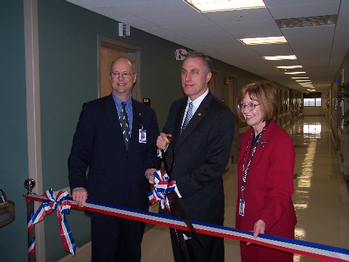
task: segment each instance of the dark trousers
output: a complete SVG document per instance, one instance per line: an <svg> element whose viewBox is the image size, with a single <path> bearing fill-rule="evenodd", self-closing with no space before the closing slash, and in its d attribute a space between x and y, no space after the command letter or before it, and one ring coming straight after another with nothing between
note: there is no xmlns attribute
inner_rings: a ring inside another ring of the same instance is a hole
<svg viewBox="0 0 349 262"><path fill-rule="evenodd" d="M224 262L224 239L222 238L215 237L199 234L200 238L203 243L203 248L200 244L190 232L184 231L185 235L192 239L185 241L190 262ZM185 261L182 254L179 243L177 239L177 233L174 229L170 229L172 245L173 250L174 258L176 262L183 262Z"/></svg>
<svg viewBox="0 0 349 262"><path fill-rule="evenodd" d="M105 215L101 215L97 216L91 216L91 228L92 250L92 262L139 262L141 258L141 243L145 227L145 223L138 222L120 218L113 217Z"/></svg>

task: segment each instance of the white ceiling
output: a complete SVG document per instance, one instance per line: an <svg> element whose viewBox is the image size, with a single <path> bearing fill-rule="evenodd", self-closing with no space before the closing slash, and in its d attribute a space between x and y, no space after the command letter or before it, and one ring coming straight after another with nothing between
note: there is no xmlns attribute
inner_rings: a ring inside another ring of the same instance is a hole
<svg viewBox="0 0 349 262"><path fill-rule="evenodd" d="M118 21L131 25L131 36L133 27L194 50L202 51L212 57L243 69L278 83L303 92L305 89L291 79L291 75L285 75L280 69L276 69L275 65L288 65L301 64L312 82L317 91L327 92L349 49L349 0L263 0L267 8L207 13L200 13L181 0L67 0L67 1ZM315 16L336 15L338 15L337 23L330 25L279 29L274 19L296 18ZM240 43L237 39L249 37L265 37L268 36L285 36L287 44L247 46ZM261 57L267 55L292 55L295 54L299 61L266 61Z"/></svg>

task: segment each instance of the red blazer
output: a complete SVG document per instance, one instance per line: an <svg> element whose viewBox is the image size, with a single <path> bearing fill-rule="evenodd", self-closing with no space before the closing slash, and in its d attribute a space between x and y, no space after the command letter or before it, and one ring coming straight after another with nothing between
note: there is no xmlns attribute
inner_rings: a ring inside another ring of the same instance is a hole
<svg viewBox="0 0 349 262"><path fill-rule="evenodd" d="M239 215L239 201L241 197L242 173L243 164L247 165L251 155L251 141L246 154L245 164L244 162L244 156L249 138L254 129L252 128L243 134L241 140L241 150L238 163L238 191L236 215L236 228L249 231L253 231L254 225L257 220L262 219L266 225L266 234L277 235L289 231L293 231L297 221L291 197L294 191L293 179L293 175L295 159L295 152L292 140L288 134L272 120L271 120L261 137L265 142L263 147L260 142L256 150L247 175L244 194L245 206L245 216Z"/></svg>

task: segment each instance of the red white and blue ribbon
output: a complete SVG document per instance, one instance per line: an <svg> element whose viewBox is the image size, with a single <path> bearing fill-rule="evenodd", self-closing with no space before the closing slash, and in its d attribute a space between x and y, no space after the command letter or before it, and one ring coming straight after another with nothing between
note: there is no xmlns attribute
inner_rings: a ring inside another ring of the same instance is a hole
<svg viewBox="0 0 349 262"><path fill-rule="evenodd" d="M169 201L166 195L169 192L176 192L178 197L181 198L181 196L178 189L176 184L173 180L169 182L169 177L165 171L163 175L160 170L154 173L154 186L152 191L148 193L148 198L152 205L160 200L161 208L164 209L166 205L166 207L170 212L170 208Z"/></svg>
<svg viewBox="0 0 349 262"><path fill-rule="evenodd" d="M35 251L35 237L33 237L33 238L29 240L28 247L28 257L32 256ZM34 225L32 223L32 219L34 215L34 213L31 213L29 217L27 219L27 229L28 235L29 237L29 233L32 229L33 230Z"/></svg>
<svg viewBox="0 0 349 262"><path fill-rule="evenodd" d="M250 242L255 244L272 248L302 255L319 259L326 261L337 262L349 261L349 250L341 248L298 240L279 237L263 234L259 234L258 238L253 238L253 233L246 231L205 223L194 221L191 222L197 233L242 241ZM71 200L71 208L82 209L94 212L137 221L188 231L190 230L182 219L177 217L164 215L111 205L88 200L83 208L79 207L76 202ZM37 201L42 201L46 199L42 196L28 195L25 197Z"/></svg>
<svg viewBox="0 0 349 262"><path fill-rule="evenodd" d="M71 204L71 198L67 192L59 191L58 196L53 192L51 188L44 193L46 199L43 199L43 202L35 214L32 218L30 222L28 222L28 229L37 223L44 219L46 214L51 214L54 209L57 209L57 216L59 221L60 227L60 235L64 246L66 251L74 255L76 250L76 245L70 229L66 219L65 214L70 212Z"/></svg>

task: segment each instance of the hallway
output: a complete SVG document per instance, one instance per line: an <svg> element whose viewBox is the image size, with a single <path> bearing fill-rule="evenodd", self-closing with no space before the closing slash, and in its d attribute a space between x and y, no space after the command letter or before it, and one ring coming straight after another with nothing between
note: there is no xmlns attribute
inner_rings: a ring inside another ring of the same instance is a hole
<svg viewBox="0 0 349 262"><path fill-rule="evenodd" d="M349 249L349 194L348 187L340 171L340 164L337 153L331 143L330 130L325 117L311 116L299 120L287 130L293 140L296 152L296 160L294 174L294 185L295 189L293 199L298 221L295 231L296 239ZM171 262L173 259L168 228L148 225L143 239L142 250L142 262L159 261ZM224 226L234 227L235 221L234 217L237 192L236 180L237 176L237 164L230 164L223 175L225 191L225 221ZM239 242L235 240L225 239L226 261L240 261L239 248ZM294 262L313 262L321 260L294 254Z"/></svg>

